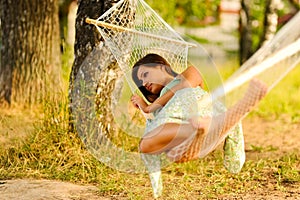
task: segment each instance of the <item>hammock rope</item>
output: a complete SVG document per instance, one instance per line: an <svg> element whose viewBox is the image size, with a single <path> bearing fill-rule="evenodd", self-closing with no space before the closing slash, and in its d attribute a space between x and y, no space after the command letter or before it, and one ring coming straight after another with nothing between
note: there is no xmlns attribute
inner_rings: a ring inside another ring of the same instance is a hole
<svg viewBox="0 0 300 200"><path fill-rule="evenodd" d="M161 36L148 33L146 33L132 29L119 26L96 20L88 18L86 20L87 23L92 24L96 26L100 26L104 28L112 29L118 31L125 31L133 34L137 34L141 36L149 37L149 38L153 37L154 39L158 39L164 41L170 42L181 45L185 45L191 47L196 47L196 45L192 43L184 42L186 41L177 40Z"/></svg>
<svg viewBox="0 0 300 200"><path fill-rule="evenodd" d="M100 17L96 20L90 19L86 19L87 22L95 25L107 43L121 68L124 73L132 93L136 92L137 88L132 81L130 76L131 68L135 62L144 56L149 53L157 53L166 58L171 65L177 72L181 72L187 67L188 51L189 47L195 47L195 44L186 42L162 19L142 0L123 0L116 4ZM230 99L230 103L226 104L230 108L241 96L236 97L230 94L238 91L242 95L241 88L245 91L251 79L258 78L267 84L268 87L273 87L286 73L281 72L289 69L284 69L280 71L281 77L277 75L270 81L266 79L268 71L276 69L276 65L281 65L289 59L293 60L294 63L298 63L297 55L299 54L300 46L300 39L297 38L300 31L298 27L292 39L290 37L288 42L284 41L287 37L280 32L270 45L268 45L260 50L268 53L255 56L258 58L252 66L249 65L244 67L225 82L223 86L219 87L203 100L203 104L214 104L214 101L218 101L225 96ZM209 143L211 144L198 149L196 154L204 156L215 148L216 145L220 143L220 138L218 133L214 133L214 137L209 136L201 143L205 144ZM186 148L178 148L170 152L176 152L181 155L185 154L177 149L185 149L184 152L189 147L192 141L181 144ZM289 24L288 26L299 23L299 13ZM194 152L191 156L185 155L185 161L189 161L188 157L194 158ZM244 113L240 118L244 117L247 113ZM253 102L249 101L252 107ZM292 68L293 64L288 65ZM257 99L254 95L253 100ZM179 157L173 155L171 157ZM233 122L232 126L236 125Z"/></svg>

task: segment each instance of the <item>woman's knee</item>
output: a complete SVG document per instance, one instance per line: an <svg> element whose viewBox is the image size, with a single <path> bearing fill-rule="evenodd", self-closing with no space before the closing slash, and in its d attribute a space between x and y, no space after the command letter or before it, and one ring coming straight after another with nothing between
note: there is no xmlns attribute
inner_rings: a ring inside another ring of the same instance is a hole
<svg viewBox="0 0 300 200"><path fill-rule="evenodd" d="M151 153L152 149L149 140L146 139L142 139L140 142L139 147L140 152L143 153Z"/></svg>

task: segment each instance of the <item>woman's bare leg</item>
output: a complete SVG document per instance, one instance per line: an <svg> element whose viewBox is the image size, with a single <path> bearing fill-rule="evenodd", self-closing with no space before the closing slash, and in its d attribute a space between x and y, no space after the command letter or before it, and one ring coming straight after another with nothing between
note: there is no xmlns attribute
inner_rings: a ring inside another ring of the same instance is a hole
<svg viewBox="0 0 300 200"><path fill-rule="evenodd" d="M225 134L235 125L247 114L255 108L258 104L266 95L268 91L266 84L256 79L254 79L250 81L249 86L244 96L237 104L230 108L228 110L225 114L225 118L224 116L217 116L224 118L223 121L222 129L220 133L220 137L221 137Z"/></svg>
<svg viewBox="0 0 300 200"><path fill-rule="evenodd" d="M140 146L140 150L142 153L157 154L168 151L169 150L186 140L187 138L197 131L191 124L166 123L166 124L160 126L147 134L141 139Z"/></svg>

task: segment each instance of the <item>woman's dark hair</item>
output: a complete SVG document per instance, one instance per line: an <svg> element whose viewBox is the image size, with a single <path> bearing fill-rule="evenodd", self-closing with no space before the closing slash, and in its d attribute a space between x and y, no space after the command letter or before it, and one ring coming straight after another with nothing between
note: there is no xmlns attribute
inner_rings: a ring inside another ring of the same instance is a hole
<svg viewBox="0 0 300 200"><path fill-rule="evenodd" d="M141 92L150 103L154 102L159 96L148 91L146 89L138 78L137 74L138 70L141 65L148 67L155 67L158 65L160 65L165 66L166 72L175 77L177 74L177 73L173 71L170 65L164 58L159 55L151 53L152 54L148 54L135 63L135 64L133 67L132 74L132 78L138 87Z"/></svg>

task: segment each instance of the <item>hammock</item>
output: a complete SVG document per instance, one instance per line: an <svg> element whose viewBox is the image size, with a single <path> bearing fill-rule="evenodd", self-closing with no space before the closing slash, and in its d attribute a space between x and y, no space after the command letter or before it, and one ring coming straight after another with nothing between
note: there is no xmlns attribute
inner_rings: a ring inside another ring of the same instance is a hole
<svg viewBox="0 0 300 200"><path fill-rule="evenodd" d="M187 42L162 19L142 0L122 0L115 5L100 17L96 20L90 19L85 20L90 24L94 24L103 37L117 60L120 67L125 74L130 74L133 64L148 53L156 53L166 58L174 70L180 73L187 67L189 48L196 48L196 44ZM219 87L203 100L204 105L212 104L216 101L221 101L226 96L227 99L226 104L227 107L233 106L238 100L242 98L243 92L248 85L249 80L256 78L265 82L270 90L273 87L298 63L299 59L300 39L299 41L300 30L296 25L299 21L299 14L278 33L271 43L262 48L229 79L223 85ZM187 141L168 155L178 162L183 162L207 155L211 151L226 137L226 134L219 138L218 132L213 135L208 135L202 145L202 147L190 155L187 155L187 148L194 148ZM135 93L137 88L131 79L131 75L124 75L132 92ZM254 95L252 99L248 99L248 103L255 106L258 100ZM293 32L289 34L289 38L284 35L291 27L293 27ZM234 120L237 122L249 112L249 110ZM222 131L228 130L237 123L231 123L231 125ZM184 159L177 158L184 156ZM182 154L180 156L173 154Z"/></svg>
<svg viewBox="0 0 300 200"><path fill-rule="evenodd" d="M101 65L106 65L110 60L103 55L103 50L111 53L121 69L126 82L132 93L136 93L138 91L136 86L131 79L131 69L135 62L149 53L156 53L162 56L169 62L173 69L179 73L183 71L191 60L191 52L195 51L199 58L207 57L205 50L198 44L185 41L179 34L175 31L142 0L121 0L96 20L87 18L86 22L95 25L102 36L105 42L101 44L101 52L97 54L101 56ZM300 25L300 12L295 17L278 32L271 42L263 47L223 84L221 84L217 87L210 85L210 81L211 74L205 74L205 70L209 71L202 66L198 69L202 72L203 77L211 91L209 95L202 99L202 106L214 106L215 102L223 102L227 108L231 108L243 97L249 86L249 82L254 78L266 84L269 90L273 88L284 76L296 66L300 59ZM217 145L221 143L227 135L229 129L233 126L256 106L260 99L265 95L267 91L258 91L254 89L252 94L243 103L245 104L234 110L230 116L217 121L224 121L223 126L218 123L212 123L208 133L204 136L199 133L192 134L190 139L169 151L165 160L159 162L167 164L171 161L180 162L184 162L206 156L209 153L215 149ZM107 144L102 147L93 148L93 143L86 143L90 151L101 161L118 170L140 172L144 170L141 166L138 153L126 152L117 148L106 138L101 134L101 130L98 130L96 122L93 122L95 110L87 111L82 106L82 97L80 97L80 86L75 91L73 109L79 113L77 128L82 135L83 141L87 142L88 134L96 135L97 134L101 135L101 144ZM77 78L77 82L87 81L85 88L95 88L95 83L91 82L87 77L82 76ZM87 60L81 70L82 71L86 70L91 64ZM158 173L156 177L160 176L160 167L153 170L149 173ZM97 77L101 71L97 70L92 76ZM152 183L154 185L159 185L157 177ZM90 129L82 128L84 122ZM92 97L89 102L93 104ZM250 104L252 109L248 109ZM92 113L87 117L87 113ZM143 114L147 118L150 116ZM156 191L156 196L160 193ZM221 78L217 79L221 82Z"/></svg>

